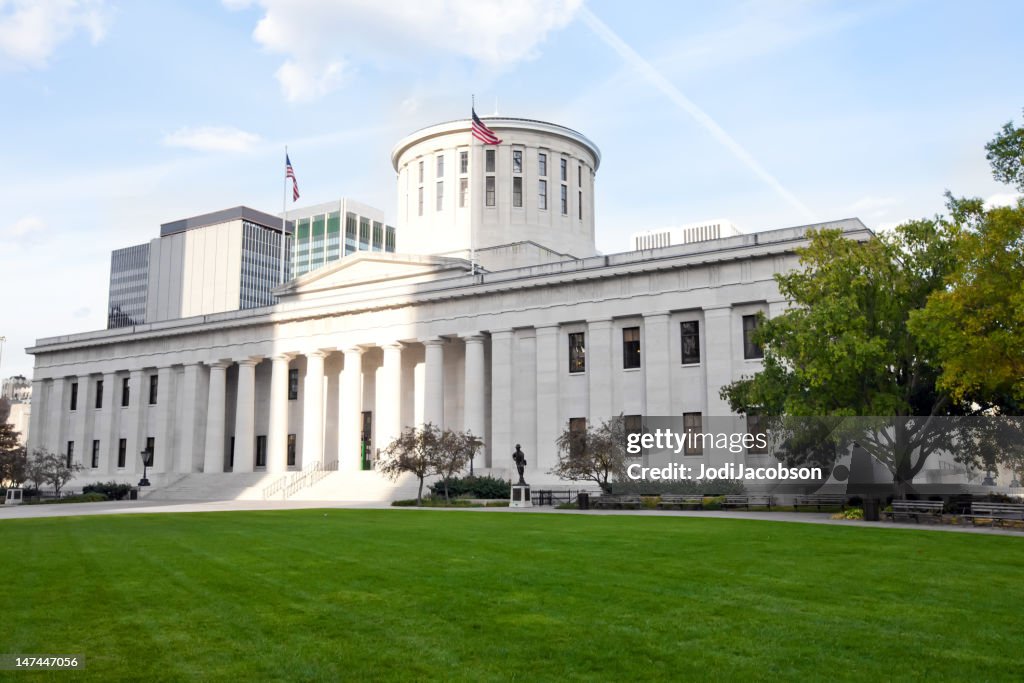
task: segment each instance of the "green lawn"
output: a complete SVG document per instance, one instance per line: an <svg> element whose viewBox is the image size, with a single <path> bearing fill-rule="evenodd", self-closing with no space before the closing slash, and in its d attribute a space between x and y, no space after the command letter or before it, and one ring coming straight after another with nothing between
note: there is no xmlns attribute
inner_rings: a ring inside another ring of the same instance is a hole
<svg viewBox="0 0 1024 683"><path fill-rule="evenodd" d="M182 680L506 680L903 679L1019 680L1024 670L1024 537L659 516L597 516L401 510L304 511L71 517L0 522L0 584L4 596L0 627L0 653L85 654L85 672L52 674L4 673L8 679Z"/></svg>

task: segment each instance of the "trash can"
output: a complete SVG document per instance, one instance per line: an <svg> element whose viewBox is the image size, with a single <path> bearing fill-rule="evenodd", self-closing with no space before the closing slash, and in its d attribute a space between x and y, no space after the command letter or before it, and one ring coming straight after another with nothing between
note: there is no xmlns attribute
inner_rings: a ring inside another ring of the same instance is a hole
<svg viewBox="0 0 1024 683"><path fill-rule="evenodd" d="M589 493L584 492L580 492L577 497L577 505L578 509L583 510L589 510Z"/></svg>
<svg viewBox="0 0 1024 683"><path fill-rule="evenodd" d="M138 498L138 490L133 488L129 492L128 496L128 500L137 500Z"/></svg>
<svg viewBox="0 0 1024 683"><path fill-rule="evenodd" d="M879 521L880 517L879 514L879 500L874 497L868 497L863 500L864 521Z"/></svg>

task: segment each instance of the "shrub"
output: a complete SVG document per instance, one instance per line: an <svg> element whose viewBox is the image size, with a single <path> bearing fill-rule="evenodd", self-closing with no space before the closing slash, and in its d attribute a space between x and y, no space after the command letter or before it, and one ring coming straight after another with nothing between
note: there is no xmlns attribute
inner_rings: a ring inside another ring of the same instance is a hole
<svg viewBox="0 0 1024 683"><path fill-rule="evenodd" d="M454 477L448 480L448 487L449 495L454 498L461 497L466 497L482 499L509 499L511 494L511 486L508 481L488 476L472 476ZM444 482L440 480L428 486L432 496L444 497Z"/></svg>
<svg viewBox="0 0 1024 683"><path fill-rule="evenodd" d="M132 488L131 484L123 483L118 483L113 480L108 482L100 482L84 486L82 492L83 494L96 493L103 494L108 500L121 500L127 498Z"/></svg>
<svg viewBox="0 0 1024 683"><path fill-rule="evenodd" d="M843 520L841 519L850 520L864 520L864 513L862 508L857 507L853 507L840 512L835 513L831 515L831 519Z"/></svg>
<svg viewBox="0 0 1024 683"><path fill-rule="evenodd" d="M710 497L705 497L702 504L703 509L708 510L720 510L725 499L725 496L712 496Z"/></svg>
<svg viewBox="0 0 1024 683"><path fill-rule="evenodd" d="M68 496L63 498L41 501L41 503L46 504L84 503L95 502L100 502L107 501L108 497L104 493L91 492L73 496Z"/></svg>

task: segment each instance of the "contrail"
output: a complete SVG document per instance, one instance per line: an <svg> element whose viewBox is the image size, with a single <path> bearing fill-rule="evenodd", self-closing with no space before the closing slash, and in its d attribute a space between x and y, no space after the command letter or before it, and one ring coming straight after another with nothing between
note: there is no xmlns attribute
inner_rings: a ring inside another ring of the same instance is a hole
<svg viewBox="0 0 1024 683"><path fill-rule="evenodd" d="M817 222L816 215L762 166L734 139L705 112L687 97L586 7L581 8L582 19L592 31L681 109L687 113L709 132L755 174L768 184L787 202L811 222Z"/></svg>

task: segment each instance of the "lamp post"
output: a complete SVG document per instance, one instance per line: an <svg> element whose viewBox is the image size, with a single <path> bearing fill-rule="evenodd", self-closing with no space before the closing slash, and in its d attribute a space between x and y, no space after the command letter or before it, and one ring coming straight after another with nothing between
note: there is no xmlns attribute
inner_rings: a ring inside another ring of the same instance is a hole
<svg viewBox="0 0 1024 683"><path fill-rule="evenodd" d="M153 451L148 448L140 452L144 467L143 477L138 483L138 487L149 486L151 485L147 477L147 468L152 462Z"/></svg>

